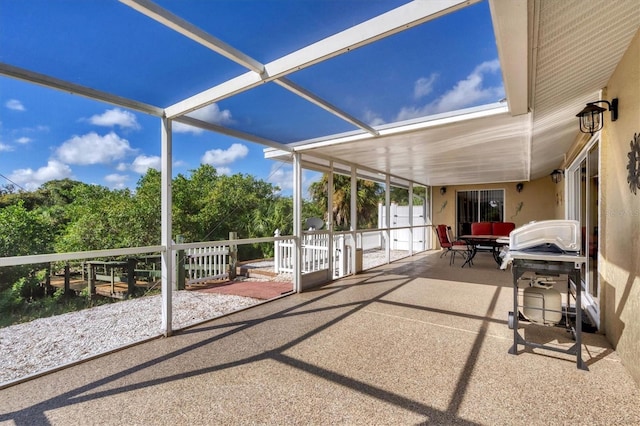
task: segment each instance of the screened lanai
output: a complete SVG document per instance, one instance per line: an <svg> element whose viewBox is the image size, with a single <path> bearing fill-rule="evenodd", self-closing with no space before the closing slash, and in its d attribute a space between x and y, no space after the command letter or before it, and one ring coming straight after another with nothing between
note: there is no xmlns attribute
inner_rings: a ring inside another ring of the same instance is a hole
<svg viewBox="0 0 640 426"><path fill-rule="evenodd" d="M637 30L640 11L635 1L597 2L436 0L344 2L244 2L231 8L227 2L122 0L98 2L72 2L53 6L43 1L3 1L0 16L0 75L92 99L157 117L161 131L162 211L162 245L145 249L162 252L163 332L171 335L172 250L181 247L172 240L171 183L173 163L172 139L175 126L188 125L263 145L265 158L293 163L294 212L294 238L301 241L301 170L305 168L364 177L404 187L526 182L544 177L563 165L578 133L576 114L588 102L598 99ZM40 262L44 257L0 259L1 266ZM444 80L447 89L436 99L426 101L425 95ZM607 36L591 37L588 56L579 47L587 33ZM301 290L300 254L296 258L295 289ZM79 258L85 254L54 254L50 259ZM51 7L64 9L58 19L50 19ZM437 64L438 73L424 73Z"/></svg>
<svg viewBox="0 0 640 426"><path fill-rule="evenodd" d="M97 99L128 108L226 133L287 152L295 151L356 164L424 185L520 181L541 177L557 167L575 135L574 113L601 90L634 31L635 8L631 2L615 2L612 6L590 1L578 14L573 7L544 2L423 1L409 2L308 2L301 6L282 1L227 9L223 2L130 1L100 3L98 14L94 5L74 4L73 12L63 14L63 20L47 20L48 7L39 2L7 2L0 17L3 21L1 63L2 74ZM482 83L467 92L459 91L428 105L411 102L417 91L425 90L430 76L421 76L421 69L440 62L439 72L454 74L460 85ZM596 61L575 49L581 28L610 37L594 37L589 50L599 52ZM468 50L482 49L484 61L470 64L463 54ZM443 51L455 58L457 69L447 69ZM232 111L235 120L227 120L211 110ZM606 11L607 20L592 20ZM466 28L474 31L451 31L446 28ZM408 81L398 80L403 74L414 77ZM34 25L43 29L36 33L28 30ZM243 31L230 31L239 24Z"/></svg>

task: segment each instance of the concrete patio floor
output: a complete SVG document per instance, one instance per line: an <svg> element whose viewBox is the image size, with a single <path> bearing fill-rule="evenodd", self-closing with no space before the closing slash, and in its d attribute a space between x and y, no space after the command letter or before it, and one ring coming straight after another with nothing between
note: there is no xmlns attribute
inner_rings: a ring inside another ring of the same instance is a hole
<svg viewBox="0 0 640 426"><path fill-rule="evenodd" d="M507 353L512 344L512 331L507 328L507 314L512 308L511 272L499 271L488 254L479 254L472 268L449 267L449 260L433 252L404 259L302 294L295 294L193 327L170 338L161 338L0 390L0 425L87 424L350 424L471 424L494 425L576 424L604 425L640 424L640 391L602 335L583 334L583 357L590 371L577 370L574 356L522 349L517 356ZM572 342L563 328L523 325L522 333L531 340L569 346Z"/></svg>

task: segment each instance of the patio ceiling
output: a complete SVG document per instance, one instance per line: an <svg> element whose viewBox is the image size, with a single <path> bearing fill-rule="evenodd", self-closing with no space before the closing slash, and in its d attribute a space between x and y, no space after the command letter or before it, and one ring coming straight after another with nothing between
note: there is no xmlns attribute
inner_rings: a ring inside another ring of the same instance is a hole
<svg viewBox="0 0 640 426"><path fill-rule="evenodd" d="M600 99L600 94L640 25L640 2L629 0L611 2L538 0L509 2L492 0L490 4L507 99L508 107L489 109L482 115L475 109L450 113L442 117L429 117L405 127L399 122L393 134L377 137L349 134L296 144L296 150L301 151L308 163L324 163L312 157L352 162L368 168L427 185L476 184L494 182L523 181L543 177L562 165L565 154L579 135L576 114L589 102ZM267 157L285 160L288 154L267 149Z"/></svg>
<svg viewBox="0 0 640 426"><path fill-rule="evenodd" d="M388 63L413 62L413 67L421 67L419 60L437 45L426 43L423 52L405 52L396 47L409 38L432 41L438 31L438 22L463 28L466 20L474 18L464 12L487 4L478 0L378 1L349 3L348 8L336 3L287 3L298 8L295 21L280 19L268 38L263 36L261 27L244 29L223 42L216 32L242 21L242 16L228 16L218 2L121 0L121 4L104 2L104 14L118 16L117 32L111 22L96 15L85 27L46 22L46 5L30 10L21 31L3 35L3 48L0 52L0 75L23 79L155 115L164 115L193 125L267 145L266 157L288 161L292 150L302 152L304 165L324 168L330 161L356 165L371 174L388 173L397 179L428 185L521 181L542 177L560 165L577 135L576 113L589 101L596 101L640 24L640 3L635 0L609 2L572 0L488 1L506 101L397 122L375 125L336 93L359 84L358 79L375 78L375 91L371 96L393 103L394 83L348 61L365 49L379 49ZM253 115L239 125L205 120L199 112L212 103L249 114L253 105L260 105L262 115ZM31 37L28 28L41 20L41 25L53 25L47 40ZM74 50L73 37L95 37L91 52ZM20 54L32 48L32 43L49 46L44 57L35 58ZM130 61L138 61L143 53L148 64L144 74L132 75ZM251 14L278 12L278 2L246 9ZM286 111L304 111L305 121L294 130ZM332 92L324 92L313 84L319 79L341 82ZM79 1L68 19L74 21L88 5ZM57 25L65 28L64 38L55 33ZM13 2L18 17L27 13ZM91 64L86 57L104 58ZM457 42L473 43L472 36ZM322 12L322 17L302 19ZM15 21L9 12L3 19ZM181 52L190 51L188 61ZM269 15L263 25L272 24Z"/></svg>

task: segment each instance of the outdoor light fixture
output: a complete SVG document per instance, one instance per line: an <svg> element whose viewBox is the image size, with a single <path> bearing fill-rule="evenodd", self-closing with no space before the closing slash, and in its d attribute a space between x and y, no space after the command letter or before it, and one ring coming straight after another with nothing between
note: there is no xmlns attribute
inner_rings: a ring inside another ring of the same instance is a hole
<svg viewBox="0 0 640 426"><path fill-rule="evenodd" d="M560 169L555 169L555 171L554 169L550 175L552 180L555 184L561 182L564 172Z"/></svg>
<svg viewBox="0 0 640 426"><path fill-rule="evenodd" d="M519 194L522 191L524 186L523 183L518 183L516 186L516 190Z"/></svg>
<svg viewBox="0 0 640 426"><path fill-rule="evenodd" d="M440 194L443 195L446 193L446 186L445 188L444 186L440 188Z"/></svg>
<svg viewBox="0 0 640 426"><path fill-rule="evenodd" d="M603 125L603 119L602 114L606 109L594 104L599 103L604 103L608 105L608 109L611 113L611 121L616 121L618 117L618 98L614 98L611 102L604 100L600 100L593 102L587 103L586 107L579 113L575 116L580 119L580 131L584 133L588 133L592 134L602 129Z"/></svg>

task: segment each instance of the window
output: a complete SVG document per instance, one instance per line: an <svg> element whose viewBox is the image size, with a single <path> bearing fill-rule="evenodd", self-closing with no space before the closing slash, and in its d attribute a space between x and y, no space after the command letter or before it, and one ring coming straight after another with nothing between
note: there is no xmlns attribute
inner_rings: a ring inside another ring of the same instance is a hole
<svg viewBox="0 0 640 426"><path fill-rule="evenodd" d="M459 235L471 234L471 223L484 221L497 222L504 220L504 190L501 189L497 190L481 190L457 191L457 230Z"/></svg>

